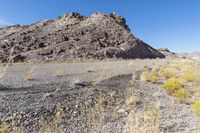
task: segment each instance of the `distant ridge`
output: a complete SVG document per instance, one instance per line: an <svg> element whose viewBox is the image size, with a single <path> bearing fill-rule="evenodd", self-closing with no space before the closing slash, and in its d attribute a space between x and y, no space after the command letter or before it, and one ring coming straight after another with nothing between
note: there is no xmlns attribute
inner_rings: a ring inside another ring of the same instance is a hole
<svg viewBox="0 0 200 133"><path fill-rule="evenodd" d="M130 30L124 18L113 13L109 14L95 13L90 16L82 16L77 13L68 13L55 20L45 20L35 23L31 25L27 25L23 26L17 25L0 28L0 61L5 62L8 60L10 49L14 47L13 58L14 62L23 61L42 61L61 60L79 58L96 58L100 59L107 58L121 58L125 59L142 58L164 58L165 56L161 53L147 44L142 41L131 34Z"/></svg>

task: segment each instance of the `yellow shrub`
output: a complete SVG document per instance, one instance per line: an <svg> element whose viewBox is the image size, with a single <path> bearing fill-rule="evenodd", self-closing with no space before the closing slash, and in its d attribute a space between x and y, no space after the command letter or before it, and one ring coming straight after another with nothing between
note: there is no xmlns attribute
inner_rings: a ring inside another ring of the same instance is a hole
<svg viewBox="0 0 200 133"><path fill-rule="evenodd" d="M146 64L145 63L144 68L148 68L148 65Z"/></svg>
<svg viewBox="0 0 200 133"><path fill-rule="evenodd" d="M183 75L183 79L187 81L188 82L193 82L197 80L198 78L198 76L197 75L192 73L193 72L184 72Z"/></svg>
<svg viewBox="0 0 200 133"><path fill-rule="evenodd" d="M179 101L182 102L186 100L188 97L189 99L190 93L186 90L178 89L180 90L175 90L172 94L172 96L176 97L176 99L177 97Z"/></svg>
<svg viewBox="0 0 200 133"><path fill-rule="evenodd" d="M163 69L165 70L160 70L160 74L167 78L170 78L175 76L176 75L176 71L167 69Z"/></svg>
<svg viewBox="0 0 200 133"><path fill-rule="evenodd" d="M175 77L169 79L163 84L163 88L170 94L174 92L175 90L179 89L182 85L181 81L177 78L173 78Z"/></svg>
<svg viewBox="0 0 200 133"><path fill-rule="evenodd" d="M155 83L158 79L158 75L154 72L143 72L140 78L143 82L144 81Z"/></svg>
<svg viewBox="0 0 200 133"><path fill-rule="evenodd" d="M200 101L198 101L192 104L192 110L196 115L200 116Z"/></svg>

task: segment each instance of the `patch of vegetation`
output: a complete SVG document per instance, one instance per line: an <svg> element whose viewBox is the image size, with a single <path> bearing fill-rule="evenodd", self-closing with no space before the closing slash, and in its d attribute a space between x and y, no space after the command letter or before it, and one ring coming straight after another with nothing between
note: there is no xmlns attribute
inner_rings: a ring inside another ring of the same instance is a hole
<svg viewBox="0 0 200 133"><path fill-rule="evenodd" d="M147 111L140 113L130 114L127 118L127 122L124 127L124 133L163 133L161 129L160 128L160 115L159 111L160 109L159 104L154 105L156 106L152 105Z"/></svg>
<svg viewBox="0 0 200 133"><path fill-rule="evenodd" d="M33 80L33 74L35 67L34 65L30 70L30 71L25 74L25 80Z"/></svg>
<svg viewBox="0 0 200 133"><path fill-rule="evenodd" d="M193 90L198 94L199 97L200 95L200 86L196 86L194 88L193 86Z"/></svg>
<svg viewBox="0 0 200 133"><path fill-rule="evenodd" d="M40 132L45 133L61 133L62 131L61 124L62 116L63 112L62 111L61 104L57 104L56 107L55 111L55 115L53 119L54 120L49 120L48 118L44 119L46 118L42 118L39 120Z"/></svg>
<svg viewBox="0 0 200 133"><path fill-rule="evenodd" d="M12 49L11 47L9 58L6 64L5 65L3 72L2 70L0 74L0 78L2 78L6 73L9 66L13 60L12 59L12 55L14 51L15 47L13 47Z"/></svg>
<svg viewBox="0 0 200 133"><path fill-rule="evenodd" d="M56 70L54 74L56 77L62 77L64 74L64 70L60 68Z"/></svg>
<svg viewBox="0 0 200 133"><path fill-rule="evenodd" d="M137 79L136 75L133 73L131 79L132 82L135 82Z"/></svg>
<svg viewBox="0 0 200 133"><path fill-rule="evenodd" d="M190 96L190 95L189 91L181 89L177 89L179 90L175 90L172 94L172 96L176 97L179 102L183 102L187 100Z"/></svg>
<svg viewBox="0 0 200 133"><path fill-rule="evenodd" d="M93 107L89 110L88 117L89 122L91 127L90 128L91 131L89 132L101 132L102 129L104 124L105 124L106 115L105 110L104 101L105 103L104 94L100 94L97 100L98 100L94 107Z"/></svg>
<svg viewBox="0 0 200 133"><path fill-rule="evenodd" d="M133 67L133 62L129 62L128 65L129 69L131 67Z"/></svg>
<svg viewBox="0 0 200 133"><path fill-rule="evenodd" d="M166 78L169 78L177 76L176 75L176 71L168 69L162 69L161 71L160 69L160 74Z"/></svg>
<svg viewBox="0 0 200 133"><path fill-rule="evenodd" d="M184 80L188 82L194 82L198 79L198 75L193 73L194 72L188 71L186 72L184 72L182 77L183 77Z"/></svg>
<svg viewBox="0 0 200 133"><path fill-rule="evenodd" d="M158 81L158 76L156 72L152 71L150 72L143 72L140 78L142 81L146 81L149 82L154 83Z"/></svg>
<svg viewBox="0 0 200 133"><path fill-rule="evenodd" d="M163 88L170 94L171 94L182 86L182 81L181 83L180 79L174 77L169 79L165 82L164 81Z"/></svg>
<svg viewBox="0 0 200 133"><path fill-rule="evenodd" d="M126 100L126 106L132 109L136 106L136 97L133 95L131 96L127 99Z"/></svg>
<svg viewBox="0 0 200 133"><path fill-rule="evenodd" d="M193 103L192 106L192 110L196 115L200 116L200 101L197 101Z"/></svg>
<svg viewBox="0 0 200 133"><path fill-rule="evenodd" d="M146 64L145 63L144 68L148 68L148 65Z"/></svg>
<svg viewBox="0 0 200 133"><path fill-rule="evenodd" d="M0 133L9 133L8 129L8 125L4 122L5 123L0 124Z"/></svg>

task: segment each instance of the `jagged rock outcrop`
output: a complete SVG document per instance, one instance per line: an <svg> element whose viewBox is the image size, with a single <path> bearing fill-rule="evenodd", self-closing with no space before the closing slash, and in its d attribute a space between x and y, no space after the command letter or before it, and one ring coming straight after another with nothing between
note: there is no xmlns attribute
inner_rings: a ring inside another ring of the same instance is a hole
<svg viewBox="0 0 200 133"><path fill-rule="evenodd" d="M128 27L124 18L113 13L107 15L99 13L95 13L88 17L79 15L78 13L69 13L60 17L56 20L44 20L31 25L27 25L23 26L17 25L0 28L0 58L1 62L7 61L10 53L10 49L14 47L13 58L15 62L20 61L26 61L30 60L35 61L64 60L68 58L100 58L98 59L107 58L122 58L126 59L135 58L164 58L164 55L159 52L142 41L132 35Z"/></svg>
<svg viewBox="0 0 200 133"><path fill-rule="evenodd" d="M177 58L178 57L177 53L172 52L167 48L158 48L160 49L156 49L166 57L171 58Z"/></svg>

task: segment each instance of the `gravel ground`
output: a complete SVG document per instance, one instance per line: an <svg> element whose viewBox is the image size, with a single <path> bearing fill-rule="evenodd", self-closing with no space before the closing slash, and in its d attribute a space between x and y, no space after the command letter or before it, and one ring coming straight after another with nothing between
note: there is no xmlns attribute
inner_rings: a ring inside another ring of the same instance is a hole
<svg viewBox="0 0 200 133"><path fill-rule="evenodd" d="M163 91L159 84L155 85L142 82L136 79L134 83L130 82L133 73L137 76L144 68L146 64L150 67L152 67L156 64L164 64L169 62L165 59L157 59L155 60L131 60L94 62L82 63L66 63L30 64L15 64L9 67L6 74L0 80L0 123L6 123L9 127L9 131L12 132L14 126L20 127L21 132L44 132L44 129L49 129L49 132L63 132L70 133L79 132L77 133L97 132L122 133L129 117L133 114L137 114L145 111L149 105L160 103L159 115L160 127L165 133L182 133L186 132L191 133L200 133L200 121L191 111L191 104L181 104L174 102L174 100ZM137 105L132 109L126 106L126 99L134 94L137 98ZM31 80L25 80L26 74L31 72L32 70ZM1 65L0 70L5 69Z"/></svg>

